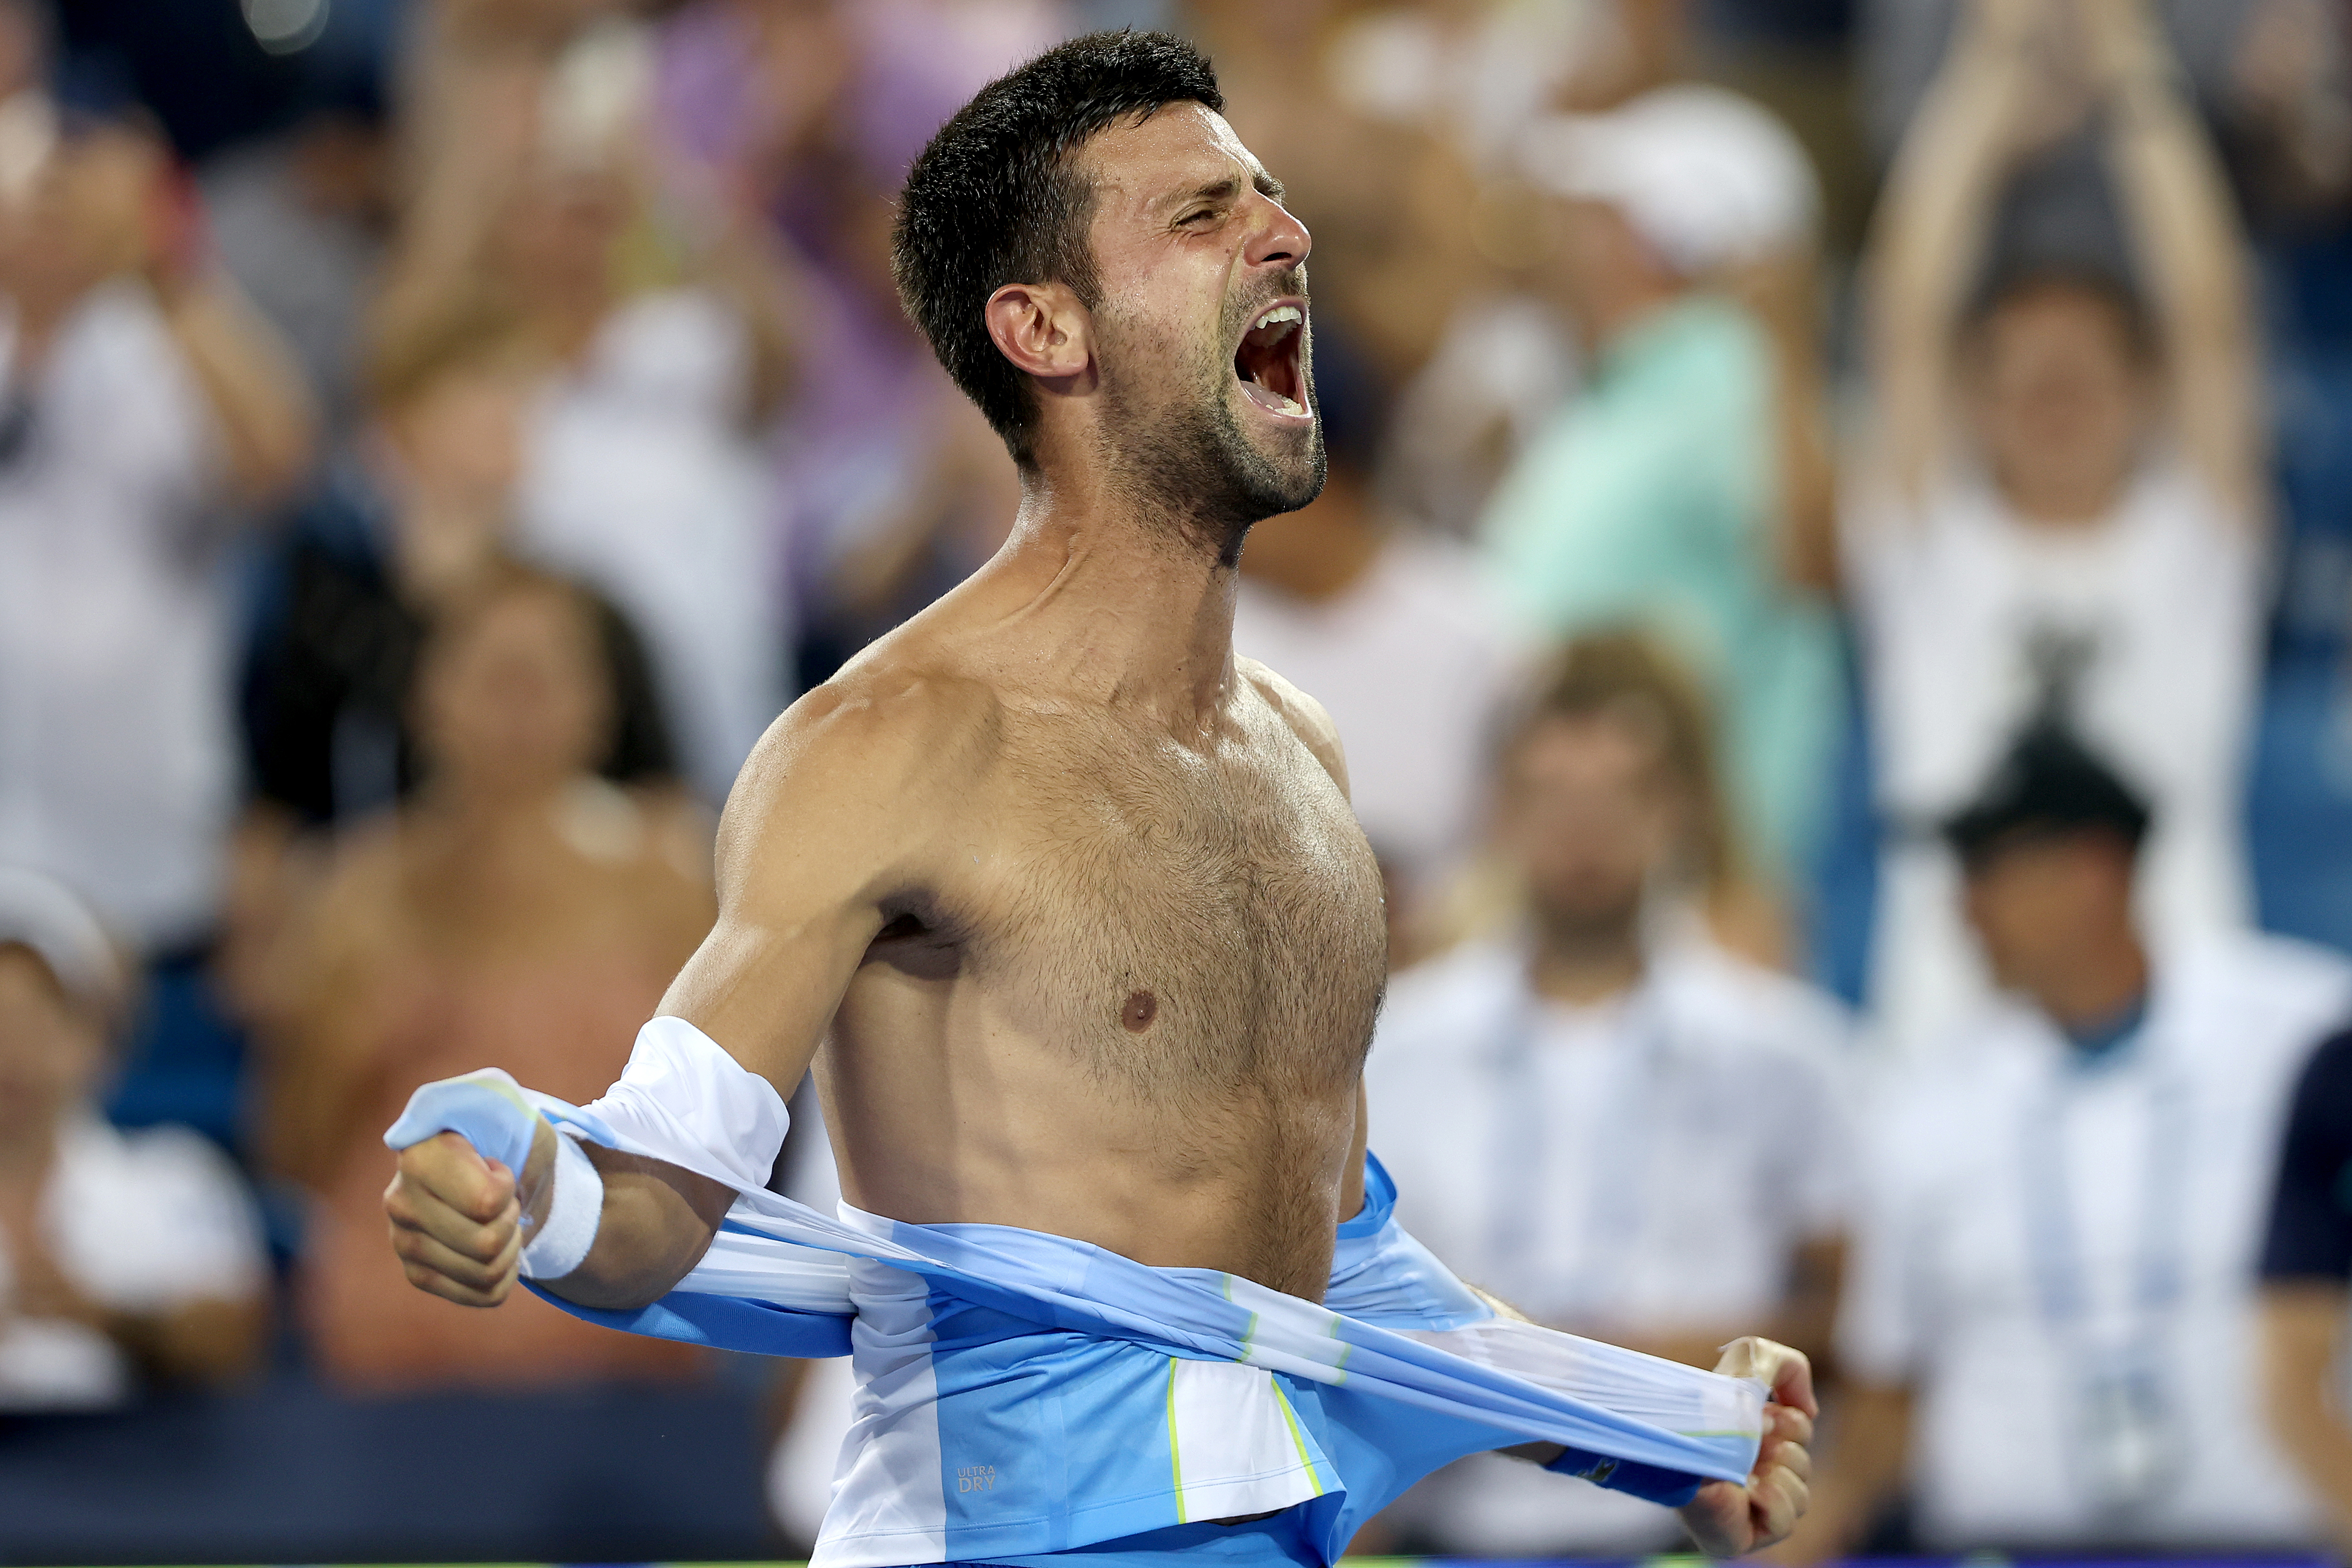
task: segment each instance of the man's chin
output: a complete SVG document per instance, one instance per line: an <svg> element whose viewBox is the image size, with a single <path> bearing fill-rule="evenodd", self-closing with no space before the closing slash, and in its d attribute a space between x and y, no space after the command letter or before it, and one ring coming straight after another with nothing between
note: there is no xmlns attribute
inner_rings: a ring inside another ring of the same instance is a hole
<svg viewBox="0 0 2352 1568"><path fill-rule="evenodd" d="M1297 510L1313 502L1323 490L1327 475L1327 463L1318 422L1305 422L1267 428L1268 421L1244 421L1244 440L1256 462L1249 465L1254 499L1264 510L1257 520Z"/></svg>

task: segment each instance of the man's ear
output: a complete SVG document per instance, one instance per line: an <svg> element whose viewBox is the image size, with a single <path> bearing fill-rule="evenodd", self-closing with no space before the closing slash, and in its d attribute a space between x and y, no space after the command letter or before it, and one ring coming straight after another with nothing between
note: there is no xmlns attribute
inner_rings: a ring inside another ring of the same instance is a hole
<svg viewBox="0 0 2352 1568"><path fill-rule="evenodd" d="M1066 284L1007 284L992 294L983 311L988 329L998 349L1015 368L1037 379L1047 392L1067 395L1090 391L1097 379L1092 344L1091 314Z"/></svg>

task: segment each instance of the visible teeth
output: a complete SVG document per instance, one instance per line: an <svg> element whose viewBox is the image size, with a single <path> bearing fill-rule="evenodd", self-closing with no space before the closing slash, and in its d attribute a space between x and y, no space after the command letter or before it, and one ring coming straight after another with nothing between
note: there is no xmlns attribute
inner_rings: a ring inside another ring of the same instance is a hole
<svg viewBox="0 0 2352 1568"><path fill-rule="evenodd" d="M1303 415L1307 411L1303 405L1287 397L1277 395L1277 402L1280 411L1291 415Z"/></svg>
<svg viewBox="0 0 2352 1568"><path fill-rule="evenodd" d="M1303 313L1297 307L1286 304L1273 308L1257 319L1251 330L1255 331L1286 322L1303 322Z"/></svg>

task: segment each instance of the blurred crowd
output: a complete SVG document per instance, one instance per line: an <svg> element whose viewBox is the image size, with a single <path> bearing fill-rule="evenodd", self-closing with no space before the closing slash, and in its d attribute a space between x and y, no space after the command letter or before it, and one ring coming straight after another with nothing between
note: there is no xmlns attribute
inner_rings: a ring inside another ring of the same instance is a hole
<svg viewBox="0 0 2352 1568"><path fill-rule="evenodd" d="M899 311L887 257L895 191L930 132L991 76L1077 29L1166 26L1212 54L1235 124L1315 236L1313 355L1331 473L1321 499L1251 537L1234 638L1329 708L1388 886L1394 978L1370 1063L1374 1150L1398 1177L1402 1220L1444 1259L1544 1322L1708 1365L1724 1339L1764 1331L1811 1352L1830 1388L1813 1509L1790 1561L1874 1551L2263 1552L2352 1538L2352 5L2305 0L173 0L233 23L281 90L242 124L92 8L0 0L0 1413L127 1407L154 1390L300 1376L359 1397L713 1378L700 1352L589 1328L526 1296L478 1313L409 1290L382 1234L383 1131L415 1084L491 1063L577 1102L599 1094L712 915L709 837L733 773L773 715L993 551L1019 500L1013 464ZM1491 1458L1433 1476L1365 1543L1483 1557L1644 1554L1679 1538L1661 1510ZM848 1406L842 1366L783 1369L770 1501L788 1540L812 1536ZM779 1182L821 1202L832 1178L806 1095Z"/></svg>

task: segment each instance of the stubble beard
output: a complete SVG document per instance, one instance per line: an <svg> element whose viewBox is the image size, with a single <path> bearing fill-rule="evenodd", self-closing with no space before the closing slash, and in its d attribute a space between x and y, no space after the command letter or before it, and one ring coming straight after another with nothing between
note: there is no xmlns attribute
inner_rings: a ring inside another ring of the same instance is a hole
<svg viewBox="0 0 2352 1568"><path fill-rule="evenodd" d="M1233 366L1226 352L1247 316L1268 302L1264 299L1247 305L1229 304L1216 341L1188 340L1132 321L1121 324L1121 363L1132 368L1158 364L1192 366L1182 385L1159 402L1140 398L1125 377L1107 377L1108 459L1139 510L1161 517L1190 545L1213 549L1221 566L1237 565L1248 531L1257 521L1307 506L1321 492L1328 470L1318 407L1304 458L1276 459L1251 442L1234 405ZM1312 400L1309 345L1301 344L1301 367Z"/></svg>

